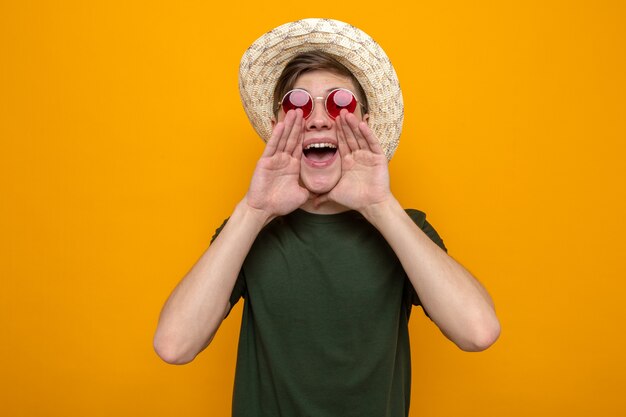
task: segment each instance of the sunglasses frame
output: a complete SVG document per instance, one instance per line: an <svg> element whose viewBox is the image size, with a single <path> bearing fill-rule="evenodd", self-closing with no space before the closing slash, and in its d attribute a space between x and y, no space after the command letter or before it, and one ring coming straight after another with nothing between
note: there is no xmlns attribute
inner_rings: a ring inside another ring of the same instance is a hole
<svg viewBox="0 0 626 417"><path fill-rule="evenodd" d="M282 98L278 103L279 108L282 108L284 112L286 110L281 106L288 95L295 91L300 91L306 93L309 97L312 103L311 110L309 114L304 117L306 120L312 114L315 108L315 101L324 99L324 108L327 114L330 118L334 120L338 116L334 116L329 113L327 104L328 102L328 98L334 93L338 91L345 91L351 94L357 104L363 107L364 105L360 103L356 95L350 90L346 88L336 88L328 92L327 97L314 97L307 91L303 89L299 88L295 88L286 92Z"/></svg>

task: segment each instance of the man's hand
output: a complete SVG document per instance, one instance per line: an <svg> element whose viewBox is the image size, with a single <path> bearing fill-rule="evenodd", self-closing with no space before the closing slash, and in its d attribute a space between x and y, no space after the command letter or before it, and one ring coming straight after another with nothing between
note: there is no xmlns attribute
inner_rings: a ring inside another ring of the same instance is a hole
<svg viewBox="0 0 626 417"><path fill-rule="evenodd" d="M299 185L303 129L302 110L288 112L283 122L277 123L256 168L247 195L237 206L219 235L171 294L162 311L154 340L155 351L168 363L180 364L189 362L209 344L230 308L230 297L246 256L263 226L276 216L289 213L306 202L310 193Z"/></svg>
<svg viewBox="0 0 626 417"><path fill-rule="evenodd" d="M300 185L299 181L304 127L304 122L301 109L287 112L284 121L277 123L253 174L250 187L246 196L246 201L249 206L264 213L268 220L278 216L290 213L306 202L309 197L309 191Z"/></svg>
<svg viewBox="0 0 626 417"><path fill-rule="evenodd" d="M319 197L315 200L315 204L319 205L326 201L332 201L354 210L361 211L369 206L383 202L393 197L390 191L389 181L388 162L378 140L365 121L359 121L355 115L342 109L340 116L336 119L338 135L338 144L342 166L342 174L341 178L334 188L327 194Z"/></svg>

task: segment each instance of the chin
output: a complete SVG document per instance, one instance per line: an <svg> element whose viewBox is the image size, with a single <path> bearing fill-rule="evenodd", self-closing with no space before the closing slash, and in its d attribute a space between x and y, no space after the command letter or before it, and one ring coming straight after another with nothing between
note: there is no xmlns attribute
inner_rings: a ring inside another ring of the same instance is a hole
<svg viewBox="0 0 626 417"><path fill-rule="evenodd" d="M328 193L334 188L341 178L341 164L339 163L339 157L335 162L329 166L322 168L311 167L304 163L301 165L300 179L303 186L310 192L318 195Z"/></svg>
<svg viewBox="0 0 626 417"><path fill-rule="evenodd" d="M340 178L340 174L331 176L318 174L313 176L305 175L301 175L301 181L303 185L309 192L320 195L330 192L335 186L338 182Z"/></svg>

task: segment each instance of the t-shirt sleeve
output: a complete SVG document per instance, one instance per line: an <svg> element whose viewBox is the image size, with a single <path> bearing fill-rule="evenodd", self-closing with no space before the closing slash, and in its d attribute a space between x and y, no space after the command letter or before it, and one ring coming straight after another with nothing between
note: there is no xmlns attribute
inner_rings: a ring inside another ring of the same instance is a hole
<svg viewBox="0 0 626 417"><path fill-rule="evenodd" d="M229 311L227 317L234 305L238 302L240 298L245 296L246 288L245 279L242 271L240 271L234 286L233 290L229 299L230 307ZM222 224L215 232L211 239L211 245L223 229L228 221L228 217Z"/></svg>
<svg viewBox="0 0 626 417"><path fill-rule="evenodd" d="M426 219L426 214L418 210L408 209L405 211L416 224L431 240L447 253L447 250L442 239L431 224ZM407 279L405 284L407 294L409 294L411 304L416 305L422 305L418 295L410 281ZM428 312L424 309L427 316Z"/></svg>

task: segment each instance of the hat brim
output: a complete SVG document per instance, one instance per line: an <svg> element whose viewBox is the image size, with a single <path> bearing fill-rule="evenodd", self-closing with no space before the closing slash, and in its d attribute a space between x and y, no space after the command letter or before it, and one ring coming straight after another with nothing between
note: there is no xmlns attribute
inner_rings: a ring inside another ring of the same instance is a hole
<svg viewBox="0 0 626 417"><path fill-rule="evenodd" d="M396 73L389 59L381 47L368 35L359 29L346 23L329 19L315 19L311 18L284 24L263 35L248 48L241 59L239 75L239 88L244 109L252 125L261 138L265 141L269 140L272 132L273 107L273 94L278 78L289 61L299 54L316 50L330 54L350 70L361 85L367 97L369 108L369 126L377 137L386 156L390 160L397 147L403 124L403 98Z"/></svg>

